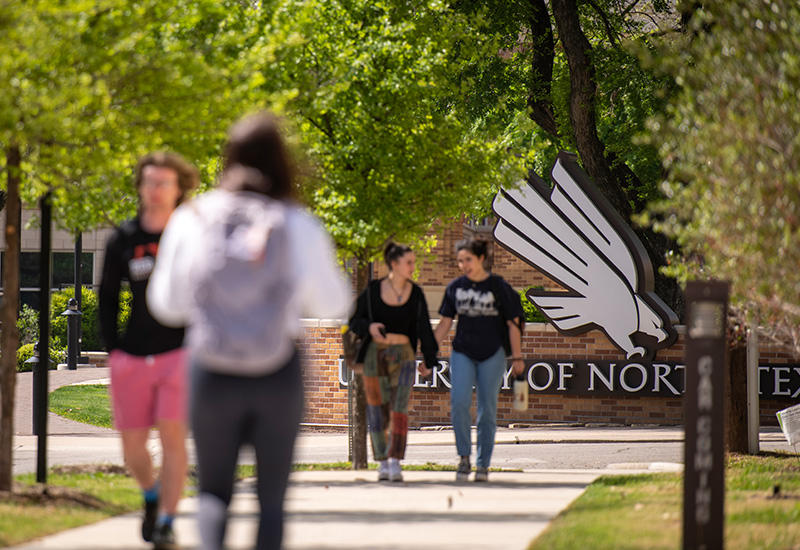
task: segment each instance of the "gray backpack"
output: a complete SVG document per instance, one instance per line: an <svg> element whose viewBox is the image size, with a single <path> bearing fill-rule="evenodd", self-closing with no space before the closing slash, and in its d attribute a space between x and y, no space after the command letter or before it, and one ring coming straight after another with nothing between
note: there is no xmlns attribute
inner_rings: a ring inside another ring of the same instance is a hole
<svg viewBox="0 0 800 550"><path fill-rule="evenodd" d="M203 251L193 258L190 284L194 302L187 334L187 346L203 367L216 372L246 376L257 376L276 371L288 361L294 352L294 341L288 330L292 324L288 318L294 286L289 266L289 247L286 224L286 210L283 204L258 193L213 191L195 200L198 215L201 216L203 230L199 236Z"/></svg>

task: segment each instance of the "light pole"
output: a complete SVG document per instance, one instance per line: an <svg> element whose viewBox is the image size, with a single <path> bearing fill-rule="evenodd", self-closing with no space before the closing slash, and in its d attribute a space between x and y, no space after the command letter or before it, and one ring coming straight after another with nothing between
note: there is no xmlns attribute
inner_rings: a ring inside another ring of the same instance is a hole
<svg viewBox="0 0 800 550"><path fill-rule="evenodd" d="M77 370L78 339L79 333L79 321L83 313L78 310L78 301L74 298L70 298L68 302L68 307L61 315L67 317L68 327L67 326L68 347L68 356L67 360L68 370Z"/></svg>

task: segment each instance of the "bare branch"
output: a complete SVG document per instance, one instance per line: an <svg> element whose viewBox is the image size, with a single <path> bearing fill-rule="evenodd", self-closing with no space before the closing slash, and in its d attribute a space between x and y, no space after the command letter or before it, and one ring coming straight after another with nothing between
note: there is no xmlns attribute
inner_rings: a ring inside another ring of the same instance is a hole
<svg viewBox="0 0 800 550"><path fill-rule="evenodd" d="M606 14L598 4L593 0L588 0L588 2L596 12L601 19L606 30L606 33L611 44L616 47L618 44L618 39L616 31L613 28Z"/></svg>

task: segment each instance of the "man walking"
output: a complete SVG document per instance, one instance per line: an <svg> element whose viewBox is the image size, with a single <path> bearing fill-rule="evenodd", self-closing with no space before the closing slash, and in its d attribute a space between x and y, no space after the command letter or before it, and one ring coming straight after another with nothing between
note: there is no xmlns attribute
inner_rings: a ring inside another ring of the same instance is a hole
<svg viewBox="0 0 800 550"><path fill-rule="evenodd" d="M198 183L198 172L178 155L169 153L152 153L140 159L136 171L135 185L139 199L139 209L136 217L123 223L108 240L99 295L100 328L108 352L111 375L111 393L115 426L121 433L125 461L143 491L144 502L143 539L154 543L155 550L169 550L177 547L172 525L186 476L187 458L185 443L187 410L186 365L182 346L184 329L165 327L152 318L146 303L146 289L154 264L162 231L175 208ZM158 427L163 453L160 481L155 476L152 458L147 447L150 429ZM132 295L131 311L127 326L122 334L118 325L122 281L128 281Z"/></svg>

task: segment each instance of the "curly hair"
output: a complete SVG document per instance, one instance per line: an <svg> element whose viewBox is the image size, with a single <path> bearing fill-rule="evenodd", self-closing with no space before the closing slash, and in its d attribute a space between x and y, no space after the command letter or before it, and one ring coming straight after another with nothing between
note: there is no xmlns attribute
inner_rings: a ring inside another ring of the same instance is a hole
<svg viewBox="0 0 800 550"><path fill-rule="evenodd" d="M152 152L140 158L137 164L135 174L135 186L137 193L142 184L144 169L148 166L162 167L174 170L178 176L178 183L181 190L181 194L178 200L178 205L185 200L189 192L198 187L199 183L199 173L197 169L189 163L179 154L170 152Z"/></svg>

